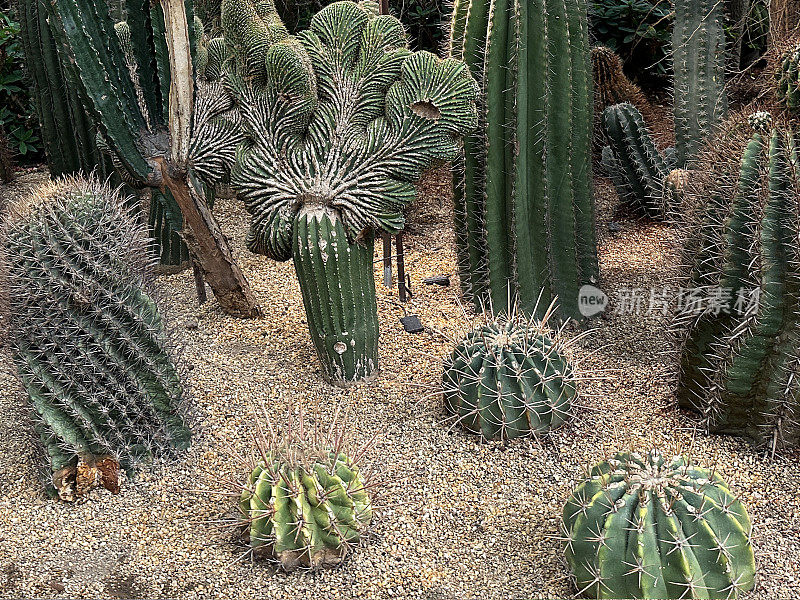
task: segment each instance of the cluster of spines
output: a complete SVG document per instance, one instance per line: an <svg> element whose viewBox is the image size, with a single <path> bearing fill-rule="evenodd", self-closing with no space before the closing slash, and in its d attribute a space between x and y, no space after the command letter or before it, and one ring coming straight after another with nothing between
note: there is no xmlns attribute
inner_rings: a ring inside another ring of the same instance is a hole
<svg viewBox="0 0 800 600"><path fill-rule="evenodd" d="M610 48L603 46L594 46L591 51L592 69L594 85L594 101L595 113L601 115L608 107L619 104L626 103L632 104L644 115L646 120L651 109L650 104L639 87L628 78L623 71L623 63L621 58Z"/></svg>
<svg viewBox="0 0 800 600"><path fill-rule="evenodd" d="M458 0L454 6L450 55L467 63L480 87L478 133L465 139L464 156L455 162L454 192L456 229L460 278L465 295L478 304L490 298L497 310L507 310L507 290L510 282L523 312L532 311L542 290L547 301L558 296L563 316L581 318L577 307L578 289L598 276L591 187L592 85L585 3L581 0L489 3L475 0Z"/></svg>
<svg viewBox="0 0 800 600"><path fill-rule="evenodd" d="M778 99L783 105L794 113L800 109L800 43L784 52L780 58L778 66L775 73L776 81L776 88L775 92Z"/></svg>
<svg viewBox="0 0 800 600"><path fill-rule="evenodd" d="M625 451L593 467L565 504L562 523L566 556L580 593L590 598L733 598L753 588L755 573L754 556L750 541L751 525L745 508L729 489L727 484L719 474L695 465L685 457L679 456L669 459L654 450L644 456Z"/></svg>
<svg viewBox="0 0 800 600"><path fill-rule="evenodd" d="M674 196L666 189L667 179L674 166L674 154L671 148L663 154L658 150L640 113L632 104L624 103L606 108L603 117L603 126L608 145L603 148L603 165L613 181L620 198L652 218L662 220L667 218L678 207L667 205Z"/></svg>
<svg viewBox="0 0 800 600"><path fill-rule="evenodd" d="M687 253L691 258L683 286L699 289L706 295L699 311L678 315L677 323L680 333L680 367L677 395L680 406L700 412L709 430L750 437L760 445L773 449L800 444L800 395L797 342L800 337L800 260L795 241L800 232L800 219L795 199L800 191L800 178L797 172L798 156L795 133L781 124L770 131L763 117L754 120L759 129L747 140L740 126L727 147L711 153L703 160L709 169L706 181L700 181L693 193L703 201L688 241ZM738 165L728 154L739 151ZM727 294L714 302L714 292Z"/></svg>
<svg viewBox="0 0 800 600"><path fill-rule="evenodd" d="M167 346L162 320L155 303L146 292L150 262L146 251L147 241L139 221L129 213L119 195L95 181L65 179L47 185L11 208L3 252L4 261L9 265L8 290L10 313L9 336L13 358L37 415L36 427L49 458L54 481L65 480L64 472L74 472L78 464L109 456L130 471L138 462L188 447L191 435L181 416L182 388L179 375ZM58 488L63 498L72 492Z"/></svg>
<svg viewBox="0 0 800 600"><path fill-rule="evenodd" d="M725 115L727 108L727 100L725 90L725 39L723 6L715 0L675 0L675 19L672 37L674 77L676 152L677 166L682 169L690 166L698 156L706 139L710 137Z"/></svg>

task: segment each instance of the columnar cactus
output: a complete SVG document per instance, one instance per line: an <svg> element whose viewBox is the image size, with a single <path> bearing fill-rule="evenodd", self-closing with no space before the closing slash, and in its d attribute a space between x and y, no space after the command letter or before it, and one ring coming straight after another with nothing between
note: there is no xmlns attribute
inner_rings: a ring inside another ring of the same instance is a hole
<svg viewBox="0 0 800 600"><path fill-rule="evenodd" d="M725 90L725 41L723 3L713 0L675 0L675 19L672 37L674 72L675 126L677 167L688 168L696 158L705 140L711 135L726 113L727 105Z"/></svg>
<svg viewBox="0 0 800 600"><path fill-rule="evenodd" d="M414 183L434 160L452 160L458 153L461 136L476 126L475 85L463 62L439 59L429 53L408 51L405 30L395 17L378 16L375 3L334 2L313 17L309 30L290 37L269 0L250 2L224 0L222 17L226 43L233 55L229 61L228 88L234 94L247 140L238 150L231 181L253 217L247 247L280 261L293 258L302 288L308 322L326 378L339 386L366 379L377 373L377 321L372 260L374 231L399 232L404 224L402 209L415 198Z"/></svg>
<svg viewBox="0 0 800 600"><path fill-rule="evenodd" d="M670 147L663 156L655 145L640 113L632 104L626 103L608 107L603 114L603 124L606 138L610 144L603 149L603 165L613 181L620 198L653 219L665 219L676 207L668 203L674 199L673 188L666 189L667 178L674 167L674 151Z"/></svg>
<svg viewBox="0 0 800 600"><path fill-rule="evenodd" d="M291 571L301 567L314 569L336 566L361 542L372 519L371 489L374 485L360 469L354 457L363 454L363 448L348 456L349 451L343 445L343 431L336 432L333 426L327 436L315 429L311 437L301 413L299 428L296 424L280 437L267 422L272 437L255 437L259 457L241 490L239 508L245 539L256 557L274 560L284 570Z"/></svg>
<svg viewBox="0 0 800 600"><path fill-rule="evenodd" d="M11 208L2 255L8 268L9 342L13 358L37 416L36 428L49 459L54 487L64 500L81 493L81 476L109 459L128 471L141 461L188 447L191 435L180 413L183 391L176 366L165 347L166 339L162 319L155 304L147 292L150 261L146 253L148 240L138 220L128 212L118 194L95 181L64 179L46 185Z"/></svg>
<svg viewBox="0 0 800 600"><path fill-rule="evenodd" d="M800 338L800 262L797 245L800 228L797 199L800 194L800 178L795 134L781 126L769 129L770 120L762 117L751 120L761 128L747 141L738 127L724 152L728 154L738 147L741 158L739 166L721 151L709 153L707 178L693 193L706 202L686 251L692 257L684 288L698 288L702 300L698 311L678 315L683 329L677 397L681 406L701 412L710 431L746 436L769 448L800 445L800 356L797 350ZM764 136L770 135L768 147Z"/></svg>
<svg viewBox="0 0 800 600"><path fill-rule="evenodd" d="M781 57L775 75L777 83L776 90L776 95L780 103L791 111L796 112L800 107L800 43L798 45L786 51Z"/></svg>
<svg viewBox="0 0 800 600"><path fill-rule="evenodd" d="M512 316L487 317L484 323L466 334L444 361L443 388L445 408L466 429L487 439L509 439L523 436L544 434L559 427L570 417L572 405L577 395L573 367L566 355L566 345L559 334L554 339L544 323L534 321L512 314Z"/></svg>
<svg viewBox="0 0 800 600"><path fill-rule="evenodd" d="M454 183L455 221L460 276L463 292L479 306L489 298L497 311L509 310L509 283L514 293L511 297L527 314L537 307L540 296L546 301L558 296L562 316L580 318L578 306L580 286L596 281L598 273L591 180L591 152L593 121L590 57L585 0L505 0L490 3L483 0L455 0L450 51L452 57L466 61L480 86L480 126L477 134L465 140L465 155L457 162Z"/></svg>
<svg viewBox="0 0 800 600"><path fill-rule="evenodd" d="M685 457L668 458L653 450L645 456L625 451L594 466L566 503L563 512L563 525L566 557L580 593L589 598L632 598L655 599L733 598L753 588L755 573L754 557L750 539L751 523L745 507L732 493L725 481L718 473L695 465Z"/></svg>

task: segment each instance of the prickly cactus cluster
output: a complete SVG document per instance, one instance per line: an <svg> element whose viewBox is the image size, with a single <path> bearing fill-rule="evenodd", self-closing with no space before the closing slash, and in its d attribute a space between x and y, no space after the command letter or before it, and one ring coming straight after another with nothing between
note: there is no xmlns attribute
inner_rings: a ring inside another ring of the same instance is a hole
<svg viewBox="0 0 800 600"><path fill-rule="evenodd" d="M791 111L797 111L800 107L800 43L798 45L786 51L781 57L775 75L777 84L776 87L776 95L779 102Z"/></svg>
<svg viewBox="0 0 800 600"><path fill-rule="evenodd" d="M566 344L558 333L554 338L545 323L534 321L518 315L506 316L502 314L494 318L487 315L485 322L468 333L455 347L444 363L443 386L445 408L467 430L488 439L508 439L531 435L541 435L562 425L571 415L572 405L577 395L573 367L566 355Z"/></svg>
<svg viewBox="0 0 800 600"><path fill-rule="evenodd" d="M165 348L166 341L162 319L152 298L147 293L147 235L127 211L118 195L98 182L65 179L46 185L12 208L3 246L3 259L8 268L9 342L15 364L36 415L36 429L49 459L54 487L63 499L72 499L89 487L80 481L88 475L102 480L98 464L108 465L109 460L128 471L139 463L188 447L191 435L180 413L183 391L175 363ZM96 482L113 485L111 479Z"/></svg>
<svg viewBox="0 0 800 600"><path fill-rule="evenodd" d="M320 437L318 430L310 437L302 415L298 429L283 433L279 438L273 430L271 438L256 438L260 456L241 491L239 509L244 525L244 537L256 557L275 560L283 570L292 571L301 567L315 569L337 565L361 541L372 518L372 506L368 491L371 485L356 463L361 450L348 457L342 445L342 433Z"/></svg>
<svg viewBox="0 0 800 600"><path fill-rule="evenodd" d="M697 310L679 312L677 319L680 333L680 371L677 393L680 406L700 412L711 431L746 436L769 448L800 445L800 356L798 352L800 333L800 259L797 244L800 228L797 199L800 194L797 135L783 123L764 130L765 115L752 119L760 129L748 136L744 126L735 124L727 137L721 137L703 161L707 169L693 191L701 208L692 221L687 242L687 269L682 285L688 289L699 289Z"/></svg>
<svg viewBox="0 0 800 600"><path fill-rule="evenodd" d="M628 103L636 107L641 113L645 114L650 111L650 106L641 89L625 75L621 58L610 48L603 46L594 46L591 51L592 69L594 84L594 105L596 113L601 114L609 107L617 104Z"/></svg>
<svg viewBox="0 0 800 600"><path fill-rule="evenodd" d="M654 450L644 456L634 453L624 452L594 466L583 483L576 488L566 503L563 512L563 525L566 557L580 592L589 598L636 598L653 599L676 598L733 598L753 588L755 573L754 556L750 541L751 525L746 509L731 492L722 477L715 472L695 465L685 457L668 458Z"/></svg>

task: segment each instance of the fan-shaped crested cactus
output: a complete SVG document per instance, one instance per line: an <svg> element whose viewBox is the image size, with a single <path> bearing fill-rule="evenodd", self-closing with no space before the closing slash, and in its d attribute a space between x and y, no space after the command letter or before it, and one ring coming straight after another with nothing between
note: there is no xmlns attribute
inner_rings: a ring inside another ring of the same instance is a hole
<svg viewBox="0 0 800 600"><path fill-rule="evenodd" d="M603 165L613 180L618 194L622 200L631 204L651 218L664 219L677 207L669 204L675 197L674 186L666 188L667 179L674 166L674 151L670 147L663 156L655 145L640 113L633 105L626 103L608 107L604 113L603 121L604 129L609 145L603 149Z"/></svg>
<svg viewBox="0 0 800 600"><path fill-rule="evenodd" d="M96 472L98 464L109 459L130 470L137 462L189 446L190 433L178 411L184 394L176 367L165 347L164 328L157 307L147 292L148 240L137 219L126 211L122 199L98 182L66 179L49 184L11 208L3 252L9 271L9 342L15 364L37 415L36 429L49 457L54 485L61 497L68 500L81 493L81 477ZM104 485L113 485L113 480L103 480Z"/></svg>
<svg viewBox="0 0 800 600"><path fill-rule="evenodd" d="M543 434L562 425L569 417L577 393L574 378L574 369L566 355L566 345L559 332L554 338L544 322L536 322L512 313L512 316L487 317L484 323L466 334L444 361L443 387L445 408L465 429L489 439L508 439L530 435Z"/></svg>
<svg viewBox="0 0 800 600"><path fill-rule="evenodd" d="M800 107L800 43L798 45L788 50L781 56L779 64L775 74L777 83L776 90L776 95L779 101L791 111L797 111Z"/></svg>
<svg viewBox="0 0 800 600"><path fill-rule="evenodd" d="M655 450L644 456L623 451L593 467L585 480L573 491L562 512L566 557L580 592L588 598L633 598L656 599L733 598L753 588L755 573L754 556L750 541L751 525L746 509L732 493L723 478L715 472L695 465L685 457L666 458Z"/></svg>
<svg viewBox="0 0 800 600"><path fill-rule="evenodd" d="M280 434L274 429L268 419L266 425L269 435L254 435L259 457L240 492L239 511L244 524L244 537L256 557L273 559L287 572L302 567L314 569L338 565L363 538L372 518L370 490L374 485L356 464L368 447L350 449L347 443L345 430L337 429L336 418L326 435L316 423L311 431L301 411L299 423L294 422Z"/></svg>
<svg viewBox="0 0 800 600"><path fill-rule="evenodd" d="M460 279L464 293L479 306L488 299L498 311L507 310L509 282L521 309L528 313L538 306L540 295L547 302L558 296L561 316L579 318L579 288L596 281L598 274L591 179L591 156L593 119L590 57L586 0L535 0L517 1L455 0L451 40L451 57L464 60L480 85L480 126L476 134L465 139L465 156L457 162L454 180L455 223Z"/></svg>
<svg viewBox="0 0 800 600"><path fill-rule="evenodd" d="M797 243L800 227L797 199L800 194L799 158L795 134L781 125L769 131L769 120L762 115L750 120L760 128L748 141L743 132L745 128L735 122L731 139L715 141L718 151L710 151L703 164L708 166L707 174L691 192L704 201L697 222L693 223L686 253L692 258L683 288L698 289L698 310L679 313L678 325L682 326L680 369L677 393L680 406L701 412L710 431L751 437L759 444L773 447L800 445L800 265ZM771 135L768 147L764 135Z"/></svg>
<svg viewBox="0 0 800 600"><path fill-rule="evenodd" d="M376 15L374 3L334 2L313 17L309 30L291 38L275 13L271 0L252 2L225 0L222 11L226 43L232 51L230 85L236 97L247 139L238 152L231 180L253 217L247 247L278 260L294 259L304 298L309 325L326 377L339 385L369 378L377 372L377 321L372 261L373 231L397 232L404 227L403 209L415 196L414 183L434 160L453 160L460 147L460 136L476 126L475 84L461 61L441 60L427 52L410 53L403 27L395 17Z"/></svg>

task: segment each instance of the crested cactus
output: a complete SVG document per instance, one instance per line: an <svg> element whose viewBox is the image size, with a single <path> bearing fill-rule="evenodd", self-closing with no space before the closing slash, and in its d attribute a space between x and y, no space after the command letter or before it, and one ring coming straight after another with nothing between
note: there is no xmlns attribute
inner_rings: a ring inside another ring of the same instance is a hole
<svg viewBox="0 0 800 600"><path fill-rule="evenodd" d="M800 258L797 247L800 225L796 198L800 195L799 160L795 134L781 125L769 130L770 120L761 115L751 121L760 128L747 140L741 126L735 129L724 150L708 153L708 174L693 193L706 201L690 236L687 252L693 259L683 287L700 289L702 302L696 311L678 315L678 326L682 331L677 395L680 406L700 412L710 431L750 437L761 445L773 448L800 445L800 319ZM741 158L738 167L731 157L737 149Z"/></svg>
<svg viewBox="0 0 800 600"><path fill-rule="evenodd" d="M573 403L577 395L572 364L565 354L566 344L559 334L552 338L545 322L537 322L512 313L511 317L502 315L496 318L487 315L485 322L466 334L444 361L443 390L445 409L467 430L488 439L510 439L524 436L544 434L562 425L570 416Z"/></svg>
<svg viewBox="0 0 800 600"><path fill-rule="evenodd" d="M604 131L609 144L603 150L603 165L614 182L619 197L652 218L664 220L678 207L669 204L675 199L675 186L666 187L670 172L674 169L674 152L671 147L662 155L655 145L640 113L633 105L625 103L608 107L603 114Z"/></svg>
<svg viewBox="0 0 800 600"><path fill-rule="evenodd" d="M117 193L95 181L63 179L46 185L11 208L3 249L4 261L8 267L9 343L13 359L36 414L36 429L49 459L55 491L67 501L84 492L86 476L101 478L103 485L115 485L107 467L112 463L131 471L139 462L188 447L191 435L179 411L183 393L177 369L165 346L164 326L155 303L148 294L148 241L139 220L129 213Z"/></svg>
<svg viewBox="0 0 800 600"><path fill-rule="evenodd" d="M800 43L794 47L784 52L781 57L775 74L776 80L776 89L775 91L777 98L781 104L793 112L800 110Z"/></svg>
<svg viewBox="0 0 800 600"><path fill-rule="evenodd" d="M299 425L295 424L279 436L267 419L267 428L272 435L255 437L259 455L240 491L239 510L244 527L244 538L256 557L274 560L286 572L302 567L314 569L336 566L361 542L372 519L371 487L375 485L356 464L366 448L350 451L343 442L343 431L335 431L335 422L326 436L316 428L310 436L301 412Z"/></svg>
<svg viewBox="0 0 800 600"><path fill-rule="evenodd" d="M408 51L405 30L395 17L378 16L374 3L334 2L314 16L308 30L290 37L274 10L271 0L260 0L254 3L224 0L222 16L226 44L231 51L227 87L235 96L246 141L238 151L230 180L252 216L247 248L280 261L293 258L303 293L309 327L327 379L339 386L366 379L377 373L377 321L372 260L374 231L398 232L404 227L403 208L415 198L414 183L434 160L452 160L458 153L461 135L476 126L475 84L461 61L441 60L429 53Z"/></svg>
<svg viewBox="0 0 800 600"><path fill-rule="evenodd" d="M181 214L181 235L224 311L239 316L254 316L260 312L244 277L233 259L229 246L206 202L200 172L208 173L217 160L219 138L211 136L200 149L193 142L206 122L194 113L195 99L194 63L197 59L196 47L203 28L194 21L191 2L180 0L128 0L125 4L127 18L124 25L115 26L104 0L55 0L47 4L47 18L72 86L83 99L86 112L97 126L97 139L111 159L122 180L134 188L155 190L153 202L168 199L171 205L161 204L155 212ZM164 219L157 216L153 221L171 225L169 230L152 232L155 238L175 238L177 219ZM174 247L161 244L163 262L182 260L188 253L186 249L173 252Z"/></svg>
<svg viewBox="0 0 800 600"><path fill-rule="evenodd" d="M751 540L751 523L745 507L732 493L724 479L717 473L694 464L685 457L678 456L670 459L653 450L645 456L625 451L594 466L585 480L573 491L563 510L563 527L566 557L580 593L588 598L633 598L656 599L735 598L754 587L755 566Z"/></svg>
<svg viewBox="0 0 800 600"><path fill-rule="evenodd" d="M454 182L455 220L460 279L464 293L478 305L490 302L499 311L509 310L509 284L513 292L510 299L526 313L544 305L536 302L559 297L561 316L579 318L579 287L597 280L598 273L591 180L593 109L586 1L582 0L539 0L487 2L483 0L455 0L450 55L467 63L480 87L480 125L477 134L465 139L465 155L456 162Z"/></svg>
<svg viewBox="0 0 800 600"><path fill-rule="evenodd" d="M705 140L711 135L727 112L727 102L725 90L725 41L723 3L712 0L675 0L675 19L672 37L674 80L676 151L677 167L684 168L690 166L697 157Z"/></svg>

